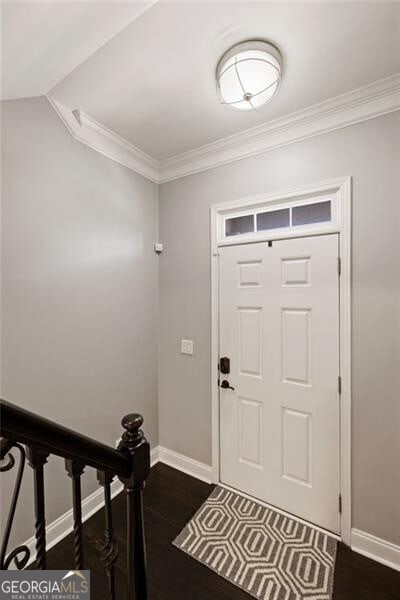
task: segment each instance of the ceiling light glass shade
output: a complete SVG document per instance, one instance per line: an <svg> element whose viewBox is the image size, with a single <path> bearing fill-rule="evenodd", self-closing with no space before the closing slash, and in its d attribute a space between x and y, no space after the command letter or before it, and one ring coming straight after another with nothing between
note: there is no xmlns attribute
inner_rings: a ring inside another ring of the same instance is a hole
<svg viewBox="0 0 400 600"><path fill-rule="evenodd" d="M281 80L282 70L282 58L278 49L266 42L256 41L250 41L236 45L223 55L217 67L217 87L221 103L229 105L240 110L255 110L270 100L277 91Z"/></svg>

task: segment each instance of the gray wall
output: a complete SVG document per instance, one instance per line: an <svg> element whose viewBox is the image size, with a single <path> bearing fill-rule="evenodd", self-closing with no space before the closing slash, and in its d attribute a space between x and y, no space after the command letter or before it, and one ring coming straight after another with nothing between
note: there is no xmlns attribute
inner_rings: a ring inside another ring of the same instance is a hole
<svg viewBox="0 0 400 600"><path fill-rule="evenodd" d="M3 103L2 370L2 395L12 401L112 445L120 433L120 416L135 409L145 414L145 431L153 445L158 444L157 393L159 397L160 444L210 465L211 455L209 210L210 204L344 175L353 175L353 526L400 544L400 400L400 185L398 171L400 156L400 115L391 115L160 186L160 237L166 248L159 259L152 251L158 228L158 187L72 139L44 98ZM70 485L55 458L48 464L47 497L49 523L70 508ZM17 519L16 540L20 542L33 533L29 468ZM178 352L181 337L195 340L195 356L183 356ZM84 479L84 496L97 488L91 472ZM13 475L2 475L4 505ZM160 265L160 323L158 332L158 260ZM157 392L157 347L159 337L159 384Z"/></svg>
<svg viewBox="0 0 400 600"><path fill-rule="evenodd" d="M396 543L400 543L400 291L400 188L399 175L400 153L400 117L397 113L299 143L162 185L160 191L160 238L165 248L160 261L159 423L161 445L207 464L211 463L210 322L210 258L209 208L211 204L345 175L353 175L353 457L353 526ZM194 339L194 357L179 354L180 338Z"/></svg>
<svg viewBox="0 0 400 600"><path fill-rule="evenodd" d="M3 103L2 278L2 395L8 400L113 446L121 432L120 419L125 414L136 410L144 415L146 434L153 445L158 444L157 389L157 365L158 259L153 250L158 230L158 189L156 185L74 140L67 131L44 97ZM70 508L70 484L54 458L47 468L47 517L49 523ZM29 469L16 525L16 540L23 540L33 534ZM96 488L94 473L85 476L83 492L85 496ZM4 508L8 505L6 495L14 475L2 476Z"/></svg>

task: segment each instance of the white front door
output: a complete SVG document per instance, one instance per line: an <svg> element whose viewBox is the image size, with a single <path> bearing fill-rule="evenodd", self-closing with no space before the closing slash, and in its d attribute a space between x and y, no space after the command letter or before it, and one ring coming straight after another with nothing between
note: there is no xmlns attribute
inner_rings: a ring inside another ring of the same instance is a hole
<svg viewBox="0 0 400 600"><path fill-rule="evenodd" d="M230 374L220 373L220 384L234 388L220 387L220 479L226 484L336 533L340 533L339 494L339 431L340 399L338 386L339 368L339 309L338 234L312 237L264 242L220 248L220 356L230 358Z"/></svg>

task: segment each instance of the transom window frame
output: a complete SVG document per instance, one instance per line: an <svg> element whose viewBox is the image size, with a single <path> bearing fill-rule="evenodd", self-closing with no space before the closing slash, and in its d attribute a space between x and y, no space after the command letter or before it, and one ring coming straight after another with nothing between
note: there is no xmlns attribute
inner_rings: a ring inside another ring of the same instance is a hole
<svg viewBox="0 0 400 600"><path fill-rule="evenodd" d="M294 192L283 199L282 194L276 195L262 195L245 199L227 204L214 205L216 224L216 242L218 246L233 245L258 241L297 237L322 233L336 232L340 229L342 222L342 205L340 199L340 189L332 185L332 189L318 190L305 192L301 191ZM331 208L331 220L299 225L292 225L292 207L317 204L322 202L330 202ZM266 212L272 212L281 209L290 209L290 225L258 231L256 229L256 219L255 215ZM232 218L249 215L254 215L254 231L246 233L226 236L226 221Z"/></svg>

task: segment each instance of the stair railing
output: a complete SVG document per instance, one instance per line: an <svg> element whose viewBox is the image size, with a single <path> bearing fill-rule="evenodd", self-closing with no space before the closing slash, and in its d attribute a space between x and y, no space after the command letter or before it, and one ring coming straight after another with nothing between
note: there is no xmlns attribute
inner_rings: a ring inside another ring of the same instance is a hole
<svg viewBox="0 0 400 600"><path fill-rule="evenodd" d="M74 570L83 570L85 564L82 531L82 510L81 477L86 467L97 469L97 480L104 490L105 514L105 536L103 550L103 559L108 582L108 600L115 600L115 568L118 552L113 530L111 492L111 483L116 476L123 483L126 507L126 600L147 600L146 558L143 513L143 488L150 469L150 448L142 432L143 418L138 414L128 414L121 421L124 431L117 450L3 400L0 400L0 472L10 471L17 463L14 454L18 454L18 464L15 483L0 550L0 569L9 569L12 562L17 569L24 569L30 561L30 549L25 545L18 546L9 552L8 547L26 462L33 469L36 564L36 569L47 569L45 498L44 483L45 465L50 454L64 458L66 471L72 482L73 536Z"/></svg>

